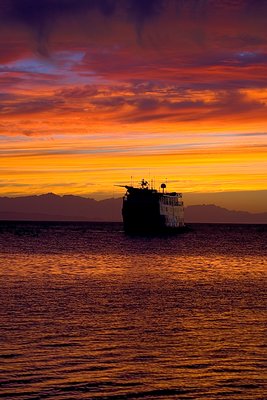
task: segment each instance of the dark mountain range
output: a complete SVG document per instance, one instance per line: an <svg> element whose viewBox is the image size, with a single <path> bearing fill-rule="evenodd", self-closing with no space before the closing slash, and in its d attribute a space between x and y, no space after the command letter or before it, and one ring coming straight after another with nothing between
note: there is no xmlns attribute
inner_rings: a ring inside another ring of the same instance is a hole
<svg viewBox="0 0 267 400"><path fill-rule="evenodd" d="M185 208L185 218L186 222L207 223L237 223L260 224L267 224L267 212L263 213L252 213L241 211L230 210L214 205L195 205L193 206L189 206Z"/></svg>
<svg viewBox="0 0 267 400"><path fill-rule="evenodd" d="M121 221L121 199L108 199L100 201L97 201L93 199L70 195L59 196L52 193L44 194L45 195L10 198L6 197L0 197L0 219L39 220L74 220L107 221Z"/></svg>
<svg viewBox="0 0 267 400"><path fill-rule="evenodd" d="M114 198L97 201L93 199L70 195L59 196L52 193L42 195L11 198L7 197L0 197L0 220L14 220L75 221L121 221L121 208L122 202L121 198ZM228 210L214 205L194 205L185 208L185 218L186 222L215 223L267 223L267 213L252 214L248 212Z"/></svg>

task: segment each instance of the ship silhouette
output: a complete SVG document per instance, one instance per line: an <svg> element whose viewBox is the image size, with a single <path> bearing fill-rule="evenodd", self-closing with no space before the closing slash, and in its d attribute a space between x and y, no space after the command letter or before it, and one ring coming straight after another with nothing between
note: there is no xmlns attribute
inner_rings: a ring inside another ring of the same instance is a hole
<svg viewBox="0 0 267 400"><path fill-rule="evenodd" d="M143 179L140 183L139 187L124 185L126 192L123 198L122 213L124 229L126 233L165 233L177 232L185 230L184 217L184 207L181 193L173 192L167 192L165 183L161 184L161 191L149 187L149 183Z"/></svg>

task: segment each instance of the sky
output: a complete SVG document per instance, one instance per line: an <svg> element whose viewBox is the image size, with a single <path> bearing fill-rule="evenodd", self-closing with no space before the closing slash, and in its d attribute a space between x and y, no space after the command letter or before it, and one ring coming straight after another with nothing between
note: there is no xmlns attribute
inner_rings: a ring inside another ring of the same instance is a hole
<svg viewBox="0 0 267 400"><path fill-rule="evenodd" d="M219 193L222 200L225 193L232 193L229 208L242 209L242 196L246 196L245 210L267 211L267 205L263 205L262 194L267 192L267 151L267 0L31 0L0 0L0 196L15 196L46 193L71 194L99 199L122 195L124 190L117 186L146 179L153 180L155 188L166 179L169 189L189 194Z"/></svg>

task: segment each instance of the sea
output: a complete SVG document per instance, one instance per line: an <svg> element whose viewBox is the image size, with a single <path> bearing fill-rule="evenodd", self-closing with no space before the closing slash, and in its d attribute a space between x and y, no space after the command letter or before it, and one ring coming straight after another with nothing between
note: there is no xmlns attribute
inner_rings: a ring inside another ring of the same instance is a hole
<svg viewBox="0 0 267 400"><path fill-rule="evenodd" d="M20 222L0 222L0 399L49 399L58 400L87 399L122 400L127 399L266 400L266 309L267 225L191 224L189 232L171 236L126 236L120 223Z"/></svg>

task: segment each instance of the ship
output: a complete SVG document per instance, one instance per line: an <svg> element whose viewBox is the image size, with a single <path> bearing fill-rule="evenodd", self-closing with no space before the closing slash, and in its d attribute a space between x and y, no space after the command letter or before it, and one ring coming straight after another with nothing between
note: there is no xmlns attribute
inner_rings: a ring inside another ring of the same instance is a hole
<svg viewBox="0 0 267 400"><path fill-rule="evenodd" d="M140 183L139 187L125 185L126 192L123 198L122 213L124 229L125 233L153 233L170 233L181 232L186 229L184 221L184 206L181 193L173 192L167 192L165 183L160 184L160 190L156 190L154 187L150 188L149 183L143 179Z"/></svg>

